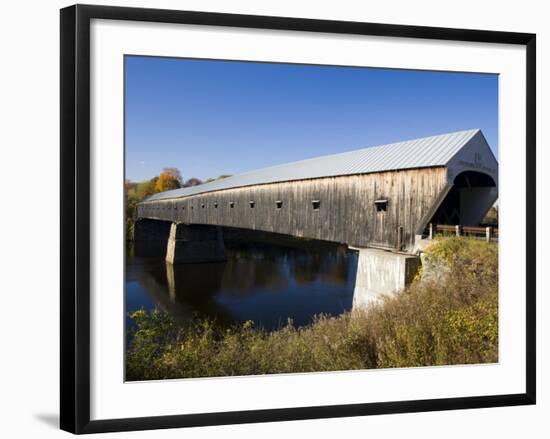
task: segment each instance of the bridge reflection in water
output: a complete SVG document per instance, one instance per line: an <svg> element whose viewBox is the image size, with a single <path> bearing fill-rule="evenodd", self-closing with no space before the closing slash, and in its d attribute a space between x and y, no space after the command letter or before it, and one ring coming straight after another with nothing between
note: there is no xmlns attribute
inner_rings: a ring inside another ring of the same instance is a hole
<svg viewBox="0 0 550 439"><path fill-rule="evenodd" d="M303 240L263 233L231 229L225 229L227 260L223 262L172 264L165 261L163 247L153 241L148 245L131 246L127 251L126 308L128 313L141 308L149 309L158 308L168 311L180 327L198 318L214 319L218 324L226 326L251 320L258 326L270 330L277 329L291 318L296 326L308 325L316 314L338 315L353 309L360 309L401 290L412 281L418 270L421 261L418 257L375 249L359 249L321 241Z"/></svg>
<svg viewBox="0 0 550 439"><path fill-rule="evenodd" d="M343 312L369 305L384 296L401 290L412 280L419 267L419 258L375 249L349 249L345 246L318 241L305 241L287 237L283 238L255 232L226 230L227 261L223 262L184 264L169 264L164 259L163 246L140 245L135 253L132 245L127 251L126 308L128 313L140 308L151 309L157 307L168 311L181 327L196 318L213 319L222 326L252 320L259 326L272 331L292 319L295 325L302 326L311 322L312 317L318 314L338 315Z"/></svg>
<svg viewBox="0 0 550 439"><path fill-rule="evenodd" d="M310 323L313 316L319 314L337 315L352 308L358 257L358 253L340 245L321 242L290 239L282 245L268 242L253 242L240 236L226 236L227 262L176 264L165 263L163 253L155 253L155 249L140 247L138 253L128 248L126 286L126 311L130 312L141 308L150 309L157 307L168 311L180 325L200 317L214 319L223 326L252 319L256 325L271 330L285 324L290 317L298 327Z"/></svg>

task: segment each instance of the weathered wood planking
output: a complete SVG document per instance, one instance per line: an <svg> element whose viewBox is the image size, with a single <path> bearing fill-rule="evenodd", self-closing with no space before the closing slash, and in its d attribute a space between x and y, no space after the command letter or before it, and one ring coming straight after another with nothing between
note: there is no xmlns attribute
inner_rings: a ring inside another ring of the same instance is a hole
<svg viewBox="0 0 550 439"><path fill-rule="evenodd" d="M426 168L294 181L235 188L174 199L145 202L138 205L137 217L175 221L191 224L208 224L273 232L308 238L339 242L360 247L369 246L395 248L398 240L398 228L403 227L402 243L405 249L410 249L414 245L415 231L426 224L420 224L447 185L447 169L443 167ZM375 200L387 200L386 211L377 211ZM315 199L320 201L319 209L315 210L312 203ZM277 201L282 201L282 207L277 209ZM254 207L249 206L252 200Z"/></svg>

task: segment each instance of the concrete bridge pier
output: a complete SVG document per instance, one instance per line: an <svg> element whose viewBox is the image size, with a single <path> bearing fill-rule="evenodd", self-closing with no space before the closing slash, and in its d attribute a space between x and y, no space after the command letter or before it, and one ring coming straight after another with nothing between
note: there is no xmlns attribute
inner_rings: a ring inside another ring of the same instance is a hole
<svg viewBox="0 0 550 439"><path fill-rule="evenodd" d="M169 264L188 263L221 262L226 260L225 247L221 228L217 226L201 225L189 225L182 223L172 223L170 229L166 250L166 260Z"/></svg>
<svg viewBox="0 0 550 439"><path fill-rule="evenodd" d="M360 309L377 302L384 296L394 294L401 290L411 283L421 264L419 257L415 256L393 253L393 252L369 248L355 248L359 253L356 282L354 291L353 302L353 309Z"/></svg>

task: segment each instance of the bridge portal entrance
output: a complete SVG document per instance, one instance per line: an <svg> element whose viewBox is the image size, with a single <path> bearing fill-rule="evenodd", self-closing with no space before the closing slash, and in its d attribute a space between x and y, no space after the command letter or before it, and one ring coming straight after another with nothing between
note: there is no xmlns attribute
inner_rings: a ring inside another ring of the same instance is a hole
<svg viewBox="0 0 550 439"><path fill-rule="evenodd" d="M488 175L480 172L472 171L464 171L456 176L453 182L453 185L429 222L435 224L474 226L478 225L481 221L486 213L496 200L498 195L495 181Z"/></svg>

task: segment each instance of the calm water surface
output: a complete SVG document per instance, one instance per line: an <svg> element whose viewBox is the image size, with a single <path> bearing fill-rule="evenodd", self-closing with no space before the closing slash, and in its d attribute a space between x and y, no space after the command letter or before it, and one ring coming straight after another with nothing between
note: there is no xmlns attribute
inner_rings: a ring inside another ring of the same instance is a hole
<svg viewBox="0 0 550 439"><path fill-rule="evenodd" d="M316 242L298 242L283 246L267 243L238 242L226 243L227 262L220 263L171 265L165 263L162 253L155 256L138 256L131 246L127 251L126 284L126 308L127 314L142 308L149 310L156 308L167 310L181 326L195 317L212 317L220 324L230 324L252 320L256 326L271 330L285 324L291 318L297 327L310 323L313 316L320 313L336 315L351 309L357 264L357 254L341 246ZM131 319L127 319L127 324L131 325Z"/></svg>

